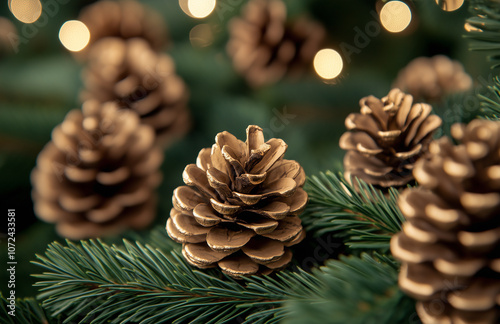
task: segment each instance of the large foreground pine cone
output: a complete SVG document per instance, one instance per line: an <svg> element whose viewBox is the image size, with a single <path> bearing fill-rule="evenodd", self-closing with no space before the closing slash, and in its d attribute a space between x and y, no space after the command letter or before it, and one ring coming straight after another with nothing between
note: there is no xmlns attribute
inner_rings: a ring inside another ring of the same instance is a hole
<svg viewBox="0 0 500 324"><path fill-rule="evenodd" d="M55 128L52 133L52 141L48 143L38 156L37 164L31 175L35 213L43 220L57 224L57 230L62 236L72 239L80 239L114 234L128 228L140 229L149 225L154 218L156 200L154 192L161 180L161 174L159 170L163 157L161 150L154 146L154 130L149 126L140 124L140 118L131 110L121 110L113 103L100 104L94 100L83 103L82 111L76 109L69 112L63 123Z"/></svg>
<svg viewBox="0 0 500 324"><path fill-rule="evenodd" d="M314 56L319 49L325 34L324 28L317 23L301 18L289 24L287 22L286 5L280 0L252 0L243 8L242 17L233 19L230 23L230 32L231 36L226 49L232 58L235 69L245 77L250 85L256 87L276 82L286 74L298 75L311 66Z"/></svg>
<svg viewBox="0 0 500 324"><path fill-rule="evenodd" d="M176 241L183 243L183 255L190 264L200 268L212 267L217 265L226 273L232 276L249 275L259 273L269 273L286 265L291 261L292 253L288 247L298 243L304 238L305 234L298 216L305 207L308 198L306 192L302 189L305 179L304 171L297 162L283 159L287 146L281 139L272 139L264 143L262 128L250 125L247 129L247 142L242 142L228 132L218 133L214 146L200 150L196 164L190 164L184 169L183 180L188 185L176 188L173 195L173 208L167 223L167 230L170 237Z"/></svg>
<svg viewBox="0 0 500 324"><path fill-rule="evenodd" d="M122 0L114 1L102 0L88 6L83 9L80 14L78 20L82 21L89 29L91 36L89 44L86 47L90 49L94 43L105 37L116 37L124 39L128 39L137 37L146 40L154 50L159 50L167 43L167 36L166 27L161 16L138 2L131 0ZM87 53L87 48L83 52Z"/></svg>
<svg viewBox="0 0 500 324"><path fill-rule="evenodd" d="M187 107L188 93L185 83L175 72L175 64L169 55L155 53L144 40L137 38L126 40L115 38L105 38L94 45L89 54L89 60L87 68L83 71L83 78L86 88L82 95L82 100L96 99L101 102L116 101L121 107L133 109L139 114L143 123L152 126L155 130L159 141L163 143L168 142L173 138L183 135L190 128L190 119Z"/></svg>
<svg viewBox="0 0 500 324"><path fill-rule="evenodd" d="M427 324L444 323L500 323L500 122L474 120L466 127L457 124L452 127L452 135L462 143L455 147L447 137L431 143L429 157L418 161L413 173L420 186L416 189L408 189L400 195L399 205L407 220L401 233L394 236L391 242L391 250L394 256L403 262L398 283L404 291L418 300L417 311L423 322Z"/></svg>
<svg viewBox="0 0 500 324"><path fill-rule="evenodd" d="M413 96L417 100L421 100L425 102L435 102L440 101L448 94L466 91L472 87L472 79L464 70L462 65L457 61L452 60L442 55L438 55L431 58L425 57L420 57L413 60L403 69L399 73L393 87L399 88Z"/></svg>
<svg viewBox="0 0 500 324"><path fill-rule="evenodd" d="M430 105L421 103L413 104L413 98L397 89L393 89L381 100L373 96L364 97L360 101L361 113L352 113L346 118L345 125L349 131L342 135L340 142L340 147L347 151L344 160L345 177L349 182L352 176L359 178L370 184L384 188L395 187L401 187L413 180L412 171L415 161L427 152L429 144L435 131L441 124L441 119L435 115L430 115L432 109Z"/></svg>

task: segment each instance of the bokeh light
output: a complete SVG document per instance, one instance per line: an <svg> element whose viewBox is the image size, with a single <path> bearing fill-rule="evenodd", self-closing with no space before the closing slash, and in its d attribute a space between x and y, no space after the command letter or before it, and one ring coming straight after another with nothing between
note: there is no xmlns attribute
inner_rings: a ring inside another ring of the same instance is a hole
<svg viewBox="0 0 500 324"><path fill-rule="evenodd" d="M316 53L313 64L316 72L321 78L326 79L332 79L338 76L341 72L343 68L343 61L341 55L336 51L332 49L322 49Z"/></svg>
<svg viewBox="0 0 500 324"><path fill-rule="evenodd" d="M442 10L447 11L453 11L457 10L464 4L464 0L435 0L436 4L438 4Z"/></svg>
<svg viewBox="0 0 500 324"><path fill-rule="evenodd" d="M212 44L214 39L214 37L212 29L209 24L200 24L195 26L191 29L191 30L189 34L190 41L193 47L201 48L206 47Z"/></svg>
<svg viewBox="0 0 500 324"><path fill-rule="evenodd" d="M212 13L216 6L216 0L179 0L179 4L184 13L193 18L201 19L206 17Z"/></svg>
<svg viewBox="0 0 500 324"><path fill-rule="evenodd" d="M76 52L80 51L86 47L89 42L90 38L90 34L89 30L86 25L82 22L77 20L71 20L64 23L61 27L59 33L59 38L64 47L71 51Z"/></svg>
<svg viewBox="0 0 500 324"><path fill-rule="evenodd" d="M406 29L409 25L411 21L412 17L411 10L407 4L401 1L390 1L385 4L382 8L380 12L380 19L382 24L386 30L393 33L397 33L402 31Z"/></svg>
<svg viewBox="0 0 500 324"><path fill-rule="evenodd" d="M32 23L36 21L40 16L42 12L42 3L38 0L9 0L8 4L10 10L15 17L20 21L24 23Z"/></svg>

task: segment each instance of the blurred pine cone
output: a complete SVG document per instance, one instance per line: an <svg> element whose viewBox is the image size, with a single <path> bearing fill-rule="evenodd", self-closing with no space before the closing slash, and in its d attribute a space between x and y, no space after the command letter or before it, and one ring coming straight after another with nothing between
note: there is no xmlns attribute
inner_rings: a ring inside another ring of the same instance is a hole
<svg viewBox="0 0 500 324"><path fill-rule="evenodd" d="M233 19L230 23L230 39L227 46L227 51L232 58L235 69L246 78L250 85L256 87L276 82L286 75L298 75L311 66L314 56L319 49L325 35L324 27L303 17L291 23L287 23L286 5L280 0L251 0L245 5L241 17Z"/></svg>
<svg viewBox="0 0 500 324"><path fill-rule="evenodd" d="M404 68L399 73L392 87L399 88L413 96L416 100L420 100L426 102L439 102L447 95L453 93L467 91L472 87L472 79L464 70L462 65L457 61L452 60L442 55L438 55L431 58L425 57L420 57L413 60Z"/></svg>
<svg viewBox="0 0 500 324"><path fill-rule="evenodd" d="M188 185L176 188L173 195L173 208L167 223L167 230L170 237L183 245L182 252L187 261L194 266L201 268L213 267L217 265L227 274L232 276L249 275L258 273L265 274L284 267L291 261L292 253L288 247L300 242L305 236L299 217L307 202L307 193L301 188L306 178L303 169L296 161L282 159L288 146L280 139L271 139L265 143L262 128L250 125L247 129L247 142L242 142L228 132L218 133L214 146L200 150L196 164L190 164L184 169L183 180Z"/></svg>
<svg viewBox="0 0 500 324"><path fill-rule="evenodd" d="M441 125L441 119L435 115L430 115L432 109L430 105L421 103L413 104L413 97L393 88L386 97L379 99L373 96L364 97L360 101L361 113L352 113L346 119L345 124L349 132L344 133L340 140L340 147L348 151L345 156L344 163L345 177L349 182L353 176L359 178L370 184L384 188L395 187L401 187L413 180L412 171L415 161L428 151L428 146L436 129Z"/></svg>
<svg viewBox="0 0 500 324"><path fill-rule="evenodd" d="M447 137L431 143L430 148L431 156L418 161L413 173L420 186L416 189L407 189L400 195L399 206L407 220L401 232L393 237L391 244L391 253L403 263L398 281L401 289L418 300L417 307L418 314L424 323L500 323L500 317L500 122L481 120L474 120L466 127L457 124L452 127L453 137L462 143L455 147Z"/></svg>
<svg viewBox="0 0 500 324"><path fill-rule="evenodd" d="M146 7L139 2L131 0L122 0L114 1L102 0L88 6L83 9L80 14L78 20L82 21L89 29L91 37L86 49L79 53L85 55L94 43L105 37L116 37L126 39L138 37L146 40L153 49L157 51L164 47L168 39L166 27L161 16L154 11Z"/></svg>
<svg viewBox="0 0 500 324"><path fill-rule="evenodd" d="M95 101L86 101L82 107L82 111L77 109L70 111L65 118L64 122L53 130L52 139L39 154L36 166L31 175L33 190L32 194L35 212L40 219L57 224L57 230L62 236L72 239L81 239L115 234L128 228L139 229L147 227L154 220L156 199L154 191L161 181L161 174L159 170L163 157L161 150L154 145L154 130L149 126L140 124L140 118L131 110L120 110L113 102L102 104Z"/></svg>
<svg viewBox="0 0 500 324"><path fill-rule="evenodd" d="M82 93L82 100L96 99L101 102L116 101L120 107L133 109L139 114L143 123L151 126L155 129L159 142L166 144L173 138L183 135L187 132L190 126L190 116L187 108L188 96L188 91L184 82L175 72L175 64L169 55L155 53L144 40L137 38L126 40L115 38L105 38L94 45L89 54L89 62L83 73L83 78L86 89Z"/></svg>

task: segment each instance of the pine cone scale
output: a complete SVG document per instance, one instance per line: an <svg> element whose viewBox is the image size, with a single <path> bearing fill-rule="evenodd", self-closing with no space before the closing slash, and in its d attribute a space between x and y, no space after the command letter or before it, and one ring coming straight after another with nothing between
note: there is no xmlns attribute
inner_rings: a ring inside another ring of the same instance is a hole
<svg viewBox="0 0 500 324"><path fill-rule="evenodd" d="M253 239L242 247L242 252L249 257L258 264L262 264L264 265L278 260L284 255L285 251L283 243L275 240L268 240L261 238L256 238L258 239Z"/></svg>
<svg viewBox="0 0 500 324"><path fill-rule="evenodd" d="M237 221L237 224L243 227L250 229L259 235L263 235L271 233L277 229L279 222L275 220L258 218L254 216L244 216L242 221Z"/></svg>
<svg viewBox="0 0 500 324"><path fill-rule="evenodd" d="M168 231L171 238L178 242L183 243L194 243L192 244L204 242L206 241L206 236L205 234L201 235L186 235L181 233L174 224L171 218L167 221L167 225L166 227Z"/></svg>
<svg viewBox="0 0 500 324"><path fill-rule="evenodd" d="M251 238L255 235L255 232L246 229L232 230L226 227L215 227L210 229L207 235L207 243L210 248L215 251L229 252L233 252L237 251L249 242Z"/></svg>
<svg viewBox="0 0 500 324"><path fill-rule="evenodd" d="M189 256L189 260L196 263L196 264L200 264L205 266L209 266L216 262L220 261L227 256L231 254L231 252L217 251L213 250L205 243L187 243L183 245L183 251Z"/></svg>

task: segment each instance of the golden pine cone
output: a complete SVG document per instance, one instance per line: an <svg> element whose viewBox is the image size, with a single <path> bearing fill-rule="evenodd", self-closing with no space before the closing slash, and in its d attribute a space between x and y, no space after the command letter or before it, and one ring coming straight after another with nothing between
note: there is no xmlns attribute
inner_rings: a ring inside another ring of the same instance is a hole
<svg viewBox="0 0 500 324"><path fill-rule="evenodd" d="M242 12L242 17L234 18L230 23L230 39L228 43L227 50L232 59L236 71L243 75L251 86L256 87L277 82L286 75L298 75L311 66L314 56L319 49L325 34L324 27L303 17L291 23L287 23L286 5L280 0L251 0L245 6Z"/></svg>
<svg viewBox="0 0 500 324"><path fill-rule="evenodd" d="M292 253L288 247L300 242L305 236L299 215L305 207L308 199L307 194L302 188L306 177L301 166L295 161L282 159L287 147L283 140L273 138L265 143L262 128L250 125L247 129L247 141L243 142L227 132L217 134L215 144L210 148L201 149L195 164L188 165L184 170L183 179L186 185L175 188L173 196L173 208L167 223L167 232L172 239L183 244L182 252L186 260L195 267L203 268L219 266L225 274L234 276L270 273L285 266L291 261Z"/></svg>
<svg viewBox="0 0 500 324"><path fill-rule="evenodd" d="M413 60L404 68L399 73L393 87L399 88L410 94L417 100L421 100L425 102L435 102L440 101L447 95L453 93L467 91L472 87L472 79L464 70L462 64L443 55L438 55L431 58L425 57L420 57Z"/></svg>
<svg viewBox="0 0 500 324"><path fill-rule="evenodd" d="M146 40L155 51L160 50L168 41L167 30L162 18L159 14L145 6L139 2L131 0L120 0L116 1L102 0L88 6L83 9L80 14L78 20L82 21L88 28L90 32L90 41L85 50L76 55L84 56L93 45L96 42L106 37L116 37L124 39L128 39L137 37Z"/></svg>
<svg viewBox="0 0 500 324"><path fill-rule="evenodd" d="M187 107L188 97L188 91L184 82L175 72L175 63L169 55L157 53L150 48L145 40L137 38L126 40L115 38L105 38L94 45L89 54L89 62L83 73L83 79L86 88L82 94L82 100L96 99L101 102L116 101L122 108L131 108L139 114L143 123L151 126L155 129L158 141L165 144L187 132L190 126L190 115Z"/></svg>
<svg viewBox="0 0 500 324"><path fill-rule="evenodd" d="M429 156L418 161L413 172L420 188L406 190L400 195L399 206L407 220L401 232L391 239L391 253L402 262L399 283L401 289L418 300L417 307L418 314L425 324L436 323L500 323L500 126L500 122L474 120L467 127L457 124L452 127L452 136L462 144L455 146L447 137L431 143Z"/></svg>
<svg viewBox="0 0 500 324"><path fill-rule="evenodd" d="M351 177L357 177L370 184L384 188L395 187L401 187L413 180L412 171L415 161L427 152L429 144L435 131L441 124L441 119L435 115L430 115L432 109L430 105L421 103L413 104L413 98L398 89L392 89L386 97L379 99L373 96L364 97L360 101L361 113L352 113L345 120L346 127L349 131L343 134L340 140L340 147L347 151L344 160L344 174L347 180L351 182Z"/></svg>
<svg viewBox="0 0 500 324"><path fill-rule="evenodd" d="M154 192L161 180L161 173L159 169L163 159L162 151L155 144L154 130L149 126L140 124L140 119L134 111L121 109L113 102L101 104L96 101L87 101L82 106L82 110L74 109L67 114L63 123L53 129L52 141L47 144L38 156L37 163L31 175L31 180L33 188L32 195L36 215L43 220L52 223L56 223L57 230L62 236L72 239L80 239L115 234L128 228L139 229L147 227L154 220L156 199Z"/></svg>

